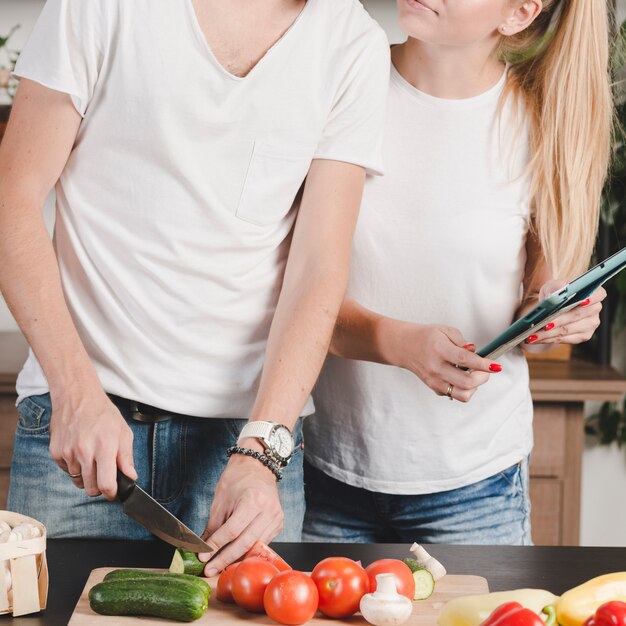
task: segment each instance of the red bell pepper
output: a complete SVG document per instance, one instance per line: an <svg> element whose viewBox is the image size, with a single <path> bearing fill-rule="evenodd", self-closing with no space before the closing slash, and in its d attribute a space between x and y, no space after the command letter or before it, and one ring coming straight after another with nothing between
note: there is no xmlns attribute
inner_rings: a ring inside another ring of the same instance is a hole
<svg viewBox="0 0 626 626"><path fill-rule="evenodd" d="M546 607L544 610L548 617L545 623L539 615L533 611L524 607L519 602L508 602L496 608L490 615L480 626L553 626L555 621L555 615L553 607ZM609 626L604 624L599 626Z"/></svg>
<svg viewBox="0 0 626 626"><path fill-rule="evenodd" d="M596 611L596 613L585 622L584 626L626 626L626 602L616 601L611 601L600 606Z"/></svg>

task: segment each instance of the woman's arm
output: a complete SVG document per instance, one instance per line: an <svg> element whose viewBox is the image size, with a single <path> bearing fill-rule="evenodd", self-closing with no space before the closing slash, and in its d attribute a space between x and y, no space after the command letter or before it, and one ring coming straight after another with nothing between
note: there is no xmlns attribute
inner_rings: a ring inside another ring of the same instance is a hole
<svg viewBox="0 0 626 626"><path fill-rule="evenodd" d="M602 302L606 297L606 291L601 287L591 295L589 299L577 307L562 315L527 339L522 345L523 349L529 352L537 353L546 352L558 344L578 344L589 340L600 323L600 313L602 309ZM549 267L533 229L528 235L526 248L527 258L524 282L524 293L522 302L517 312L516 318L521 317L549 295L569 282L569 279L553 279Z"/></svg>
<svg viewBox="0 0 626 626"><path fill-rule="evenodd" d="M489 379L489 374L501 371L501 365L473 354L475 346L468 343L459 330L448 326L415 324L379 315L369 310L352 300L346 299L341 307L333 335L330 353L345 358L370 361L403 368L412 372L439 396L446 395L449 385L453 385L453 398L462 402L469 402L478 387ZM467 367L470 371L459 370L456 365Z"/></svg>

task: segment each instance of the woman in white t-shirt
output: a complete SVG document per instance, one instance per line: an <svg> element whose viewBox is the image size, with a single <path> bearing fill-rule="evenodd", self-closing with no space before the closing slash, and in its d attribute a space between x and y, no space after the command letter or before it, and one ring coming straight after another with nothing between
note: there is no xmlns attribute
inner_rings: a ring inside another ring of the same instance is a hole
<svg viewBox="0 0 626 626"><path fill-rule="evenodd" d="M610 152L611 96L608 79L607 6L603 0L398 0L400 24L409 36L405 44L393 47L385 147L386 177L367 182L354 244L350 284L315 396L317 415L305 425L307 509L304 536L306 540L530 544L527 460L532 447L532 409L527 365L521 350L511 351L496 362L474 355L475 345L484 345L548 293L587 266L594 245L600 198ZM564 315L529 339L525 350L547 349L558 343L577 344L590 338L598 324L604 290L599 289L585 306ZM470 373L454 366L468 365Z"/></svg>

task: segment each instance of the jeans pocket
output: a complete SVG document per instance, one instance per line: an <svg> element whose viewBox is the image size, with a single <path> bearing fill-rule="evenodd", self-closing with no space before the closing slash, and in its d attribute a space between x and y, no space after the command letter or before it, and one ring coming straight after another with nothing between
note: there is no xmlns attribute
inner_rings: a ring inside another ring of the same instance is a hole
<svg viewBox="0 0 626 626"><path fill-rule="evenodd" d="M293 432L294 441L295 449L294 454L302 451L303 447L303 424L305 417L299 417L294 427Z"/></svg>
<svg viewBox="0 0 626 626"><path fill-rule="evenodd" d="M522 469L522 463L521 461L499 473L499 478L505 481L517 493L523 492Z"/></svg>
<svg viewBox="0 0 626 626"><path fill-rule="evenodd" d="M17 431L23 434L35 435L49 433L50 424L51 409L47 394L44 396L30 396L25 398L18 404L17 409L19 416L17 427Z"/></svg>
<svg viewBox="0 0 626 626"><path fill-rule="evenodd" d="M238 418L221 418L224 424L229 440L228 445L236 445L239 435L243 427L247 422L249 420Z"/></svg>

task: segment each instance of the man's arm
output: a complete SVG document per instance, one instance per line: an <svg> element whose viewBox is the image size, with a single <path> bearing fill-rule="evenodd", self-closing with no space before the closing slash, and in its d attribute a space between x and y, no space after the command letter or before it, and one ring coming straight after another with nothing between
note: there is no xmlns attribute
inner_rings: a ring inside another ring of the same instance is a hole
<svg viewBox="0 0 626 626"><path fill-rule="evenodd" d="M82 473L82 478L73 480L78 487L84 486L89 495L103 494L112 499L116 492L116 458L123 472L135 478L132 462L132 433L104 392L77 332L64 299L56 257L43 220L42 209L47 196L59 177L71 152L81 120L68 95L23 79L18 89L9 124L0 149L0 288L12 313L42 366L50 387L53 411L50 448L53 458L66 471L73 474Z"/></svg>
<svg viewBox="0 0 626 626"><path fill-rule="evenodd" d="M347 284L351 243L361 198L365 175L364 168L338 161L315 160L309 171L292 241L280 297L270 332L260 387L250 420L265 420L283 423L292 429L317 378L327 352L336 318ZM205 569L209 577L213 570L219 571L246 552L257 539L268 542L280 532L283 518L275 476L254 459L235 454L230 460L217 486L209 522L204 535L217 549L232 541ZM262 451L260 445L255 439L246 439L242 445Z"/></svg>

